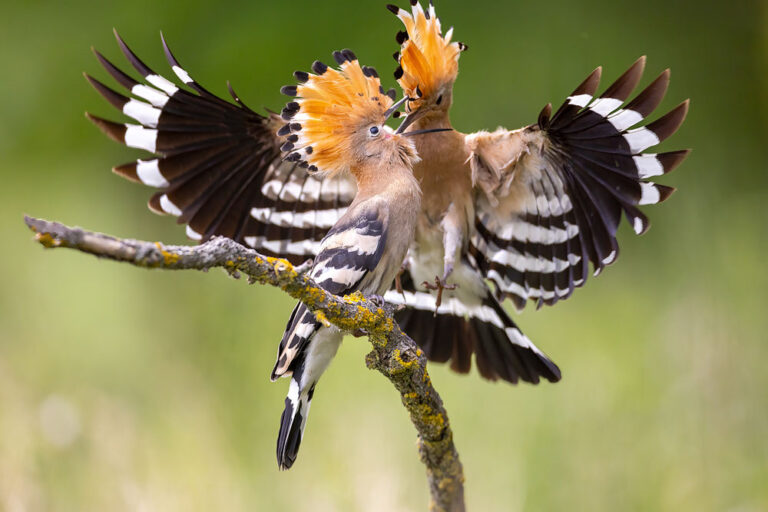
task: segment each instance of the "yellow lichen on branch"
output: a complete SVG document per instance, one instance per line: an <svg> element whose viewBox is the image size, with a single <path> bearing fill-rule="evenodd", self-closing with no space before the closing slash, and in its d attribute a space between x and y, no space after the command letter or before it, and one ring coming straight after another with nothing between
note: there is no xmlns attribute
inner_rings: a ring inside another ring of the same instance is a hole
<svg viewBox="0 0 768 512"><path fill-rule="evenodd" d="M48 233L36 233L36 240L42 245L47 248L55 248L60 246L61 242L55 239Z"/></svg>
<svg viewBox="0 0 768 512"><path fill-rule="evenodd" d="M232 275L246 274L251 284L257 282L278 287L307 306L324 325L332 325L346 332L366 332L371 342L372 350L366 357L367 366L385 375L396 387L418 433L420 458L426 467L431 498L430 509L436 511L464 511L463 472L446 412L426 370L426 356L393 320L394 306L372 302L358 292L341 298L330 294L302 271L285 260L262 255L227 238L214 238L198 246L174 246L134 240L126 240L25 216L26 225L35 233L36 240L46 248L71 248L100 257L141 267L172 270L222 268Z"/></svg>
<svg viewBox="0 0 768 512"><path fill-rule="evenodd" d="M163 244L159 242L155 242L155 245L163 256L164 262L166 266L169 266L177 263L179 259L179 254L174 254L165 250Z"/></svg>

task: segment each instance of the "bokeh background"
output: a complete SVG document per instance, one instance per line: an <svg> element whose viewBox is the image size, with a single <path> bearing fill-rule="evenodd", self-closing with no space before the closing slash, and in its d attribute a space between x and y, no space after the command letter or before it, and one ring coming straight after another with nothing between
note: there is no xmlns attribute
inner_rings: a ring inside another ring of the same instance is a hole
<svg viewBox="0 0 768 512"><path fill-rule="evenodd" d="M318 389L298 463L290 472L279 473L273 456L276 431L287 385L269 383L268 375L292 300L275 289L247 285L218 273L145 271L65 251L45 252L21 223L24 212L126 237L186 243L182 228L144 208L150 190L118 179L108 169L142 155L108 140L82 116L85 110L115 118L115 113L81 78L84 70L112 84L88 50L92 44L118 63L125 63L110 32L113 25L151 66L168 73L158 35L162 28L179 59L202 84L223 95L227 78L250 106L281 107L280 86L291 82L291 72L346 46L390 78L398 21L377 1L212 2L135 0L131 2L5 2L0 20L0 226L3 243L0 271L0 511L424 510L428 496L413 429L388 381L364 368L365 341L348 339ZM687 162L661 181L680 189L669 202L648 209L655 226L642 238L621 227L622 256L615 265L556 308L528 309L517 317L524 331L564 369L562 383L512 387L431 367L432 378L446 402L465 469L468 510L584 510L767 511L768 495L768 146L768 8L764 1L651 0L641 3L582 1L515 2L439 0L440 17L471 49L462 56L452 121L462 131L529 124L548 101L558 104L596 65L604 65L604 87L641 55L648 54L646 84L666 67L673 68L671 87L659 113L691 97L689 120L662 149L695 148Z"/></svg>

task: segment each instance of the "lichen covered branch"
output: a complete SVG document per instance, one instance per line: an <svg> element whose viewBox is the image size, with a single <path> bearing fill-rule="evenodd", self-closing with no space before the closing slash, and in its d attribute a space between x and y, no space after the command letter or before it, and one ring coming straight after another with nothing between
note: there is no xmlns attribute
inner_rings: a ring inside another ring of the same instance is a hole
<svg viewBox="0 0 768 512"><path fill-rule="evenodd" d="M425 355L393 320L394 307L388 304L380 305L367 299L359 293L341 297L330 294L318 286L304 271L304 266L294 267L285 260L262 256L253 250L226 238L217 237L197 246L175 246L137 240L121 239L26 216L25 223L36 235L36 240L46 248L71 248L103 258L129 263L140 267L173 270L222 268L235 277L246 275L250 283L268 284L280 288L294 298L305 303L325 325L332 324L347 332L363 331L369 336L373 349L366 358L367 366L384 374L396 387L417 431L420 456L426 467L431 496L430 509L436 511L464 511L463 473L446 412L427 372Z"/></svg>

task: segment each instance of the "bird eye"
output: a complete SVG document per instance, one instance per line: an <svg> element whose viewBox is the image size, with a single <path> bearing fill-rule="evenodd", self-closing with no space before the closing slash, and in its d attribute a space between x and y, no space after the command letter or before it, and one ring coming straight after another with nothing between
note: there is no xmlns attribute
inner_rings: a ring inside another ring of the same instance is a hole
<svg viewBox="0 0 768 512"><path fill-rule="evenodd" d="M443 98L441 94L440 97L439 95L436 101L436 104L439 105L441 104Z"/></svg>
<svg viewBox="0 0 768 512"><path fill-rule="evenodd" d="M379 127L377 126L372 126L369 130L370 135L374 137L379 135L380 131Z"/></svg>

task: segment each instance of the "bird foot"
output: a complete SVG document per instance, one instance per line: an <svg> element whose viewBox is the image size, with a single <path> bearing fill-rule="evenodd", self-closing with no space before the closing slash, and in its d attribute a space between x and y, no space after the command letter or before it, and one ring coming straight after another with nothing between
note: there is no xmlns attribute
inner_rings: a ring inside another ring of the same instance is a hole
<svg viewBox="0 0 768 512"><path fill-rule="evenodd" d="M402 285L401 277L404 272L409 269L410 264L406 261L401 265L401 267L395 278L395 285L397 293L402 294L404 301L406 298Z"/></svg>
<svg viewBox="0 0 768 512"><path fill-rule="evenodd" d="M378 307L382 307L384 306L386 302L382 295L374 294L368 296L368 300Z"/></svg>
<svg viewBox="0 0 768 512"><path fill-rule="evenodd" d="M435 315L437 315L437 311L440 306L442 302L442 296L444 290L454 290L459 286L456 284L448 284L445 278L441 278L436 276L433 284L427 281L422 282L422 286L430 290L437 290L437 295L435 307Z"/></svg>

